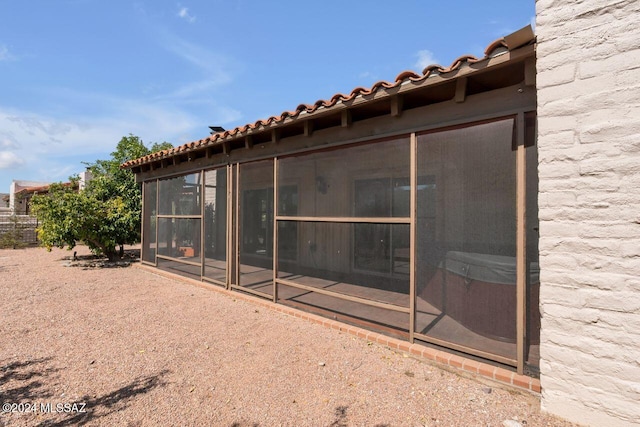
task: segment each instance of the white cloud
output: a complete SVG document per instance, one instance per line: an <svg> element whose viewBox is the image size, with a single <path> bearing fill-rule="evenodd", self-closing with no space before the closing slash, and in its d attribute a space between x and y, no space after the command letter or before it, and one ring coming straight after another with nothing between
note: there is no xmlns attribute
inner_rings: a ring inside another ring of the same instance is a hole
<svg viewBox="0 0 640 427"><path fill-rule="evenodd" d="M438 64L438 61L434 55L430 50L419 50L415 55L418 59L415 65L418 70L421 71L429 65Z"/></svg>
<svg viewBox="0 0 640 427"><path fill-rule="evenodd" d="M233 79L233 67L237 68L237 64L233 60L176 36L167 31L161 31L162 47L181 58L198 69L201 74L201 78L196 80L182 83L177 82L177 86L174 90L156 97L156 99L164 100L179 99L177 100L212 99L211 91L221 86L231 83Z"/></svg>
<svg viewBox="0 0 640 427"><path fill-rule="evenodd" d="M223 82L213 79L204 80L187 83L170 92L156 96L155 99L160 100L175 100L188 98L193 100L193 97L197 97L203 95L209 90L220 85Z"/></svg>
<svg viewBox="0 0 640 427"><path fill-rule="evenodd" d="M125 99L97 94L82 94L67 102L82 105L92 99L100 100L104 110L92 117L79 115L66 118L58 118L36 114L26 111L5 110L0 105L0 127L4 133L12 136L7 143L12 143L13 149L21 158L32 159L37 162L42 162L48 156L58 157L84 155L88 161L95 160L91 157L106 151L110 152L122 136L132 133L139 136L148 142L169 140L177 134L191 131L197 124L198 119L176 108L156 103Z"/></svg>
<svg viewBox="0 0 640 427"><path fill-rule="evenodd" d="M190 23L191 23L195 22L196 18L196 17L190 14L187 7L180 7L180 9L177 16L181 18Z"/></svg>
<svg viewBox="0 0 640 427"><path fill-rule="evenodd" d="M6 45L0 44L0 61L11 61L16 59L14 55L11 53Z"/></svg>
<svg viewBox="0 0 640 427"><path fill-rule="evenodd" d="M73 99L66 98L59 101L80 104L102 102L105 109L94 116L82 115L72 115L62 118L6 108L0 105L0 154L0 190L9 185L11 179L25 179L47 181L65 180L72 174L81 172L85 167L82 163L107 158L121 138L131 133L139 136L147 143L167 141L179 145L193 139L194 132L204 136L209 132L199 118L173 107L157 102L147 102L120 98L99 94L79 94Z"/></svg>
<svg viewBox="0 0 640 427"><path fill-rule="evenodd" d="M0 151L0 169L7 169L14 168L23 164L25 161L13 152L9 151Z"/></svg>
<svg viewBox="0 0 640 427"><path fill-rule="evenodd" d="M0 148L10 149L18 147L17 146L17 142L14 136L11 132L7 132L4 131L0 132Z"/></svg>
<svg viewBox="0 0 640 427"><path fill-rule="evenodd" d="M221 84L227 83L231 81L231 75L225 70L228 62L226 58L195 44L189 42L171 34L165 33L165 42L163 46L167 50L177 55L188 62L206 72L210 79Z"/></svg>

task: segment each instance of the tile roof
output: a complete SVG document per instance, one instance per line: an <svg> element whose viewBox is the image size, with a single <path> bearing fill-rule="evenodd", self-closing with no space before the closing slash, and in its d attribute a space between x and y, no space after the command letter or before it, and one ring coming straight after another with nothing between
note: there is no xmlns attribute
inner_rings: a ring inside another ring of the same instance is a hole
<svg viewBox="0 0 640 427"><path fill-rule="evenodd" d="M330 108L341 102L345 103L353 100L359 96L366 96L374 94L380 90L397 88L407 82L420 83L435 75L444 75L458 70L465 64L472 64L495 57L530 43L534 42L535 37L529 25L507 36L495 40L486 47L482 58L478 58L472 55L463 55L455 59L449 67L443 67L437 64L430 65L424 68L420 74L413 71L403 71L392 81L378 81L369 88L357 87L348 94L337 93L327 100L319 100L312 104L300 104L294 110L282 112L279 116L274 116L228 130L215 133L206 138L169 149L153 153L143 157L125 162L120 167L129 168L198 149L222 143L225 139L247 133L254 130L277 126L289 119L296 119L302 114L312 114L321 108Z"/></svg>
<svg viewBox="0 0 640 427"><path fill-rule="evenodd" d="M23 195L39 193L48 193L50 190L52 184L47 184L47 185L27 187L21 189L14 194L18 195ZM62 186L66 187L70 187L74 184L70 182L66 182L61 184Z"/></svg>

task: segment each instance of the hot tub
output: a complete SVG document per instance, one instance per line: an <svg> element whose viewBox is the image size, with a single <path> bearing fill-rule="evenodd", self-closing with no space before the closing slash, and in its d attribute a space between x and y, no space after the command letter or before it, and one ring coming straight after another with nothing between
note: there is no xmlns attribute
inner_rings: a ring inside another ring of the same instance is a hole
<svg viewBox="0 0 640 427"><path fill-rule="evenodd" d="M516 258L507 256L449 251L422 294L428 302L470 330L486 337L508 342L516 342ZM539 267L537 263L529 263L529 283L527 287L527 334L529 343L539 343L540 317L538 313L539 295Z"/></svg>

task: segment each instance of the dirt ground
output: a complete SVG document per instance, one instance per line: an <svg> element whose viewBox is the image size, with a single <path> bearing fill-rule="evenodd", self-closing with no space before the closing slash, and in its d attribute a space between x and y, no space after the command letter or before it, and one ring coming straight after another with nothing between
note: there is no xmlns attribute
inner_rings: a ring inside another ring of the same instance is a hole
<svg viewBox="0 0 640 427"><path fill-rule="evenodd" d="M502 389L498 385L466 378L363 339L258 306L251 302L156 275L125 263L110 265L88 258L89 252L85 247L77 247L78 261L73 261L71 251L38 249L0 250L0 426L59 426L82 425L149 426L163 425L208 426L569 426L566 422L542 413L538 396Z"/></svg>

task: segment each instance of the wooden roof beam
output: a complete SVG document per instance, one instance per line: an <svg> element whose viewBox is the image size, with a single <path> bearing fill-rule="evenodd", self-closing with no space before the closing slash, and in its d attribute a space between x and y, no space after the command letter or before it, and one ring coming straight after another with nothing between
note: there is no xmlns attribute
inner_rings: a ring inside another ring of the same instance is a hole
<svg viewBox="0 0 640 427"><path fill-rule="evenodd" d="M391 97L391 116L395 117L399 117L402 113L403 107L403 98L397 95Z"/></svg>
<svg viewBox="0 0 640 427"><path fill-rule="evenodd" d="M351 126L352 122L352 115L350 110L343 110L341 113L341 125L343 128L347 128Z"/></svg>
<svg viewBox="0 0 640 427"><path fill-rule="evenodd" d="M271 141L273 144L277 144L280 142L281 134L280 129L272 129L271 132Z"/></svg>
<svg viewBox="0 0 640 427"><path fill-rule="evenodd" d="M535 57L530 57L525 60L524 68L525 74L525 86L535 86L536 82L536 76Z"/></svg>
<svg viewBox="0 0 640 427"><path fill-rule="evenodd" d="M312 136L314 129L312 120L306 120L304 123L304 136L306 136L308 137Z"/></svg>
<svg viewBox="0 0 640 427"><path fill-rule="evenodd" d="M465 102L467 89L468 81L467 77L462 77L456 80L456 87L455 91L454 100L457 103L461 103Z"/></svg>

